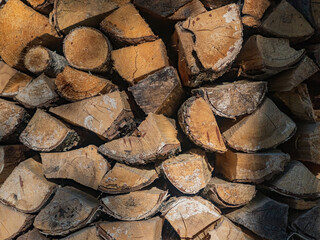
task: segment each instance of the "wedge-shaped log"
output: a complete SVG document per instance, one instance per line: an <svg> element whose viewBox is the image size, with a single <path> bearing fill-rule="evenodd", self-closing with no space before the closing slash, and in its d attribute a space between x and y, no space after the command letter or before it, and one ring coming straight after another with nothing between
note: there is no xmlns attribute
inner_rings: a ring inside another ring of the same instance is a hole
<svg viewBox="0 0 320 240"><path fill-rule="evenodd" d="M277 150L264 152L254 153L249 154L229 151L224 154L216 154L216 165L215 165L217 172L222 174L226 178L231 181L238 182L247 182L258 183L262 182L283 171L286 164L290 159L290 155Z"/></svg>
<svg viewBox="0 0 320 240"><path fill-rule="evenodd" d="M128 89L133 95L136 102L140 107L146 114L150 113L163 114L169 117L176 113L183 100L184 93L182 87L179 76L176 70L172 67L167 67L150 75L133 86L129 87Z"/></svg>
<svg viewBox="0 0 320 240"><path fill-rule="evenodd" d="M267 82L259 82L237 81L239 82L230 83L216 86L212 87L203 87L192 91L194 95L199 95L205 99L209 103L214 114L218 115L222 117L230 118L234 118L241 115L250 114L256 110L263 100L265 95L267 91Z"/></svg>
<svg viewBox="0 0 320 240"><path fill-rule="evenodd" d="M145 239L160 240L162 239L161 235L163 223L163 219L159 217L155 217L148 220L142 221L130 221L108 222L102 222L98 224L98 231L100 236L104 239L114 239L121 240L134 239L143 237Z"/></svg>
<svg viewBox="0 0 320 240"><path fill-rule="evenodd" d="M177 131L174 122L162 115L158 115L150 113L144 121L142 122L138 128L139 136L127 136L104 144L99 147L100 152L110 158L129 164L145 164L153 162L157 159L164 159L180 151L180 143L177 137Z"/></svg>
<svg viewBox="0 0 320 240"><path fill-rule="evenodd" d="M49 204L44 208L40 212L36 217L33 225L43 233L45 234L57 236L66 235L74 231L82 228L93 221L100 203L93 197L72 187L64 187L58 189L57 192Z"/></svg>
<svg viewBox="0 0 320 240"><path fill-rule="evenodd" d="M40 109L38 109L30 121L27 126L20 135L19 140L25 145L29 148L38 151L48 152L52 150L61 151L65 151L77 145L79 140L79 137L75 131L70 129L60 121L49 114Z"/></svg>
<svg viewBox="0 0 320 240"><path fill-rule="evenodd" d="M252 16L254 19L259 20L262 18L265 12L268 8L270 5L270 1L268 0L245 0L244 3L242 10L242 14Z"/></svg>
<svg viewBox="0 0 320 240"><path fill-rule="evenodd" d="M159 211L162 204L168 196L168 192L154 187L147 190L142 190L129 193L121 195L108 196L102 199L103 206L106 213L115 218L120 220L133 221L144 219L148 219L154 215Z"/></svg>
<svg viewBox="0 0 320 240"><path fill-rule="evenodd" d="M64 238L61 239L66 240L100 240L100 236L99 238L96 226L91 226L78 231Z"/></svg>
<svg viewBox="0 0 320 240"><path fill-rule="evenodd" d="M228 145L234 149L246 152L252 152L275 147L291 138L296 130L296 125L288 116L281 112L273 102L267 97L260 107L252 114L241 119L235 123L225 121L220 125L225 139Z"/></svg>
<svg viewBox="0 0 320 240"><path fill-rule="evenodd" d="M110 165L104 157L98 153L98 148L93 145L89 145L89 146L82 148L66 152L52 153L40 153L43 165L43 169L44 175L48 178L60 178L71 179L86 186L90 187L94 189L98 189L100 182L104 176L110 169Z"/></svg>
<svg viewBox="0 0 320 240"><path fill-rule="evenodd" d="M134 167L126 165L127 164L116 163L114 167L104 176L99 185L99 190L106 193L111 194L126 193L134 191L139 190L149 185L159 177L155 169L148 167Z"/></svg>
<svg viewBox="0 0 320 240"><path fill-rule="evenodd" d="M279 203L259 193L250 203L243 207L230 213L225 216L234 222L243 226L250 230L259 236L266 239L275 240L283 240L287 239L287 235L286 230L287 226L288 212L289 207L287 205Z"/></svg>
<svg viewBox="0 0 320 240"><path fill-rule="evenodd" d="M242 25L240 17L239 8L236 4L231 4L226 6L200 14L183 22L177 23L175 27L178 38L179 62L179 70L183 85L193 87L198 85L204 81L211 81L223 75L229 68L240 51L242 44Z"/></svg>
<svg viewBox="0 0 320 240"><path fill-rule="evenodd" d="M238 183L233 183L214 177L208 182L205 188L202 192L201 195L205 198L215 203L220 207L225 208L234 208L242 206L250 202L254 198L256 191L255 185L244 184Z"/></svg>
<svg viewBox="0 0 320 240"><path fill-rule="evenodd" d="M133 118L133 114L131 111L128 101L128 96L123 92L116 91L108 94L87 99L73 103L67 104L52 108L49 111L61 117L72 124L83 127L95 133L101 138L110 140L120 135L121 132L130 129L134 125Z"/></svg>
<svg viewBox="0 0 320 240"><path fill-rule="evenodd" d="M30 230L26 233L17 238L17 240L48 240L48 238L47 238L40 233L35 227L34 229Z"/></svg>
<svg viewBox="0 0 320 240"><path fill-rule="evenodd" d="M197 145L209 151L214 152L223 152L227 151L223 138L221 134L214 115L209 104L202 98L191 97L183 103L178 112L178 117L179 123L182 129L189 139Z"/></svg>
<svg viewBox="0 0 320 240"><path fill-rule="evenodd" d="M185 20L190 17L194 17L198 15L207 11L206 9L200 0L191 0L193 1L189 2L181 7L173 14L167 18L170 21L181 21Z"/></svg>

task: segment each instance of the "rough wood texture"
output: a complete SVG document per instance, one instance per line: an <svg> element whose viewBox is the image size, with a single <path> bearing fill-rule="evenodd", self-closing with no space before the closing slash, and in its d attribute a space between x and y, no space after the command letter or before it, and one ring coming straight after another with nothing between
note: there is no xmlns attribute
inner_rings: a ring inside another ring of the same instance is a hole
<svg viewBox="0 0 320 240"><path fill-rule="evenodd" d="M238 81L236 82L223 84L212 87L204 87L191 91L195 95L199 95L203 98L209 103L214 114L218 115L222 117L231 118L235 119L236 117L254 112L261 103L262 102L267 91L267 82L258 82Z"/></svg>
<svg viewBox="0 0 320 240"><path fill-rule="evenodd" d="M271 151L249 154L229 151L224 154L216 154L216 165L215 165L217 172L222 174L226 178L231 181L240 182L246 182L259 183L283 171L286 164L290 159L290 155L284 153L280 151Z"/></svg>
<svg viewBox="0 0 320 240"><path fill-rule="evenodd" d="M121 132L126 131L134 126L133 117L128 100L128 96L123 92L116 91L105 95L99 96L72 103L59 106L58 107L50 108L50 112L55 114L69 122L75 125L83 127L95 133L102 138L110 140L119 136Z"/></svg>
<svg viewBox="0 0 320 240"><path fill-rule="evenodd" d="M197 145L209 151L214 152L224 152L227 150L222 136L221 134L214 115L211 109L209 104L202 98L191 97L187 101L183 103L178 112L178 117L179 123L182 129L189 139Z"/></svg>
<svg viewBox="0 0 320 240"><path fill-rule="evenodd" d="M140 125L138 128L138 136L127 136L104 144L99 147L100 152L108 157L116 160L120 162L124 162L130 165L133 164L145 164L153 162L157 159L164 159L175 154L175 153L180 151L180 143L177 137L177 131L174 124L171 120L161 115L150 113L144 121Z"/></svg>
<svg viewBox="0 0 320 240"><path fill-rule="evenodd" d="M154 240L162 240L161 233L163 224L163 220L159 217L155 217L149 220L141 221L135 221L107 222L102 222L98 224L98 229L100 236L104 239L115 239L119 240L136 239L140 238Z"/></svg>
<svg viewBox="0 0 320 240"><path fill-rule="evenodd" d="M286 233L288 213L288 206L277 202L259 193L251 202L244 207L227 214L225 215L232 221L245 227L261 237L272 240L283 240L287 239L287 233Z"/></svg>
<svg viewBox="0 0 320 240"><path fill-rule="evenodd" d="M241 49L242 43L242 25L240 17L239 8L236 4L231 4L226 6L200 14L183 22L177 23L175 27L178 38L179 58L179 73L180 73L183 85L193 87L198 85L204 81L211 81L219 77L225 73L233 62Z"/></svg>
<svg viewBox="0 0 320 240"><path fill-rule="evenodd" d="M256 189L254 185L243 184L239 183L233 183L214 177L208 182L205 188L201 193L203 197L215 203L220 207L225 208L234 208L242 206L250 202L254 197L256 193Z"/></svg>
<svg viewBox="0 0 320 240"><path fill-rule="evenodd" d="M71 66L81 70L96 72L106 72L109 68L111 46L106 36L101 32L93 28L87 27L80 27L74 29L65 37L63 47L63 51L67 61Z"/></svg>
<svg viewBox="0 0 320 240"><path fill-rule="evenodd" d="M178 21L186 20L186 19L190 17L194 17L202 13L206 12L206 10L200 0L192 0L192 1L186 4L180 8L172 15L168 17L169 20Z"/></svg>
<svg viewBox="0 0 320 240"><path fill-rule="evenodd" d="M67 235L67 234L83 227L92 222L95 216L99 203L94 197L74 188L69 187L58 188L57 192L51 201L46 207L42 209L35 219L33 225L43 233L56 236Z"/></svg>
<svg viewBox="0 0 320 240"><path fill-rule="evenodd" d="M169 65L166 48L162 40L159 39L155 41L143 43L136 46L132 46L115 50L111 54L112 61L114 62L114 68L124 80L133 85L148 75Z"/></svg>
<svg viewBox="0 0 320 240"><path fill-rule="evenodd" d="M129 87L128 89L133 95L136 102L140 107L146 114L150 113L163 114L169 117L176 113L183 100L184 94L181 84L179 76L177 72L174 68L170 66L156 72L150 75L133 86Z"/></svg>
<svg viewBox="0 0 320 240"><path fill-rule="evenodd" d="M13 171L3 184L0 189L0 200L4 203L14 207L20 211L28 213L33 213L38 211L46 203L49 198L54 192L56 188L56 184L49 182L44 178L41 163L36 162L34 159L31 158L20 163Z"/></svg>
<svg viewBox="0 0 320 240"><path fill-rule="evenodd" d="M100 191L110 194L126 193L134 191L139 190L149 185L158 178L158 175L154 169L149 167L135 167L127 166L126 164L116 163L114 167L104 176L100 183L99 188Z"/></svg>
<svg viewBox="0 0 320 240"><path fill-rule="evenodd" d="M59 98L58 94L55 91L55 86L54 79L50 78L43 74L41 74L41 75L31 81L20 91L18 93L15 97L15 99L27 108L31 108L46 107L50 105L52 103L58 100Z"/></svg>
<svg viewBox="0 0 320 240"><path fill-rule="evenodd" d="M206 8L213 9L219 8L228 4L234 3L237 1L235 0L202 0L202 2Z"/></svg>
<svg viewBox="0 0 320 240"><path fill-rule="evenodd" d="M265 149L274 148L292 137L296 130L296 125L290 118L280 111L274 103L267 97L260 107L252 114L243 118L235 123L231 123L231 126L226 126L229 124L225 121L220 125L225 139L228 145L234 149L246 152L253 152Z"/></svg>
<svg viewBox="0 0 320 240"><path fill-rule="evenodd" d="M253 17L257 20L260 20L263 16L265 12L268 8L270 5L270 1L268 0L245 0L244 3L242 10L242 14L249 15Z"/></svg>
<svg viewBox="0 0 320 240"><path fill-rule="evenodd" d="M54 2L54 0L27 0L28 3L36 10L43 14L48 14L52 11Z"/></svg>
<svg viewBox="0 0 320 240"><path fill-rule="evenodd" d="M34 229L30 230L26 233L17 238L17 240L48 240L48 238L47 238L41 234L40 233L35 227Z"/></svg>
<svg viewBox="0 0 320 240"><path fill-rule="evenodd" d="M310 45L306 47L307 52L312 59L313 60L314 60L316 64L320 67L320 44L313 44L315 45Z"/></svg>
<svg viewBox="0 0 320 240"><path fill-rule="evenodd" d="M40 153L42 159L44 175L48 178L60 178L71 179L81 184L92 188L97 190L101 180L104 176L110 169L110 165L104 157L98 153L98 148L93 145L89 145L89 146L71 151L66 152L52 153Z"/></svg>
<svg viewBox="0 0 320 240"><path fill-rule="evenodd" d="M241 20L243 24L244 25L249 27L256 28L260 27L261 23L261 21L249 15L246 15L242 17Z"/></svg>
<svg viewBox="0 0 320 240"><path fill-rule="evenodd" d="M21 143L27 146L27 147L36 151L42 151L47 152L52 150L61 151L65 151L69 149L78 144L79 138L75 131L70 129L66 126L60 121L42 110L38 109L26 127L21 134L19 138Z"/></svg>
<svg viewBox="0 0 320 240"><path fill-rule="evenodd" d="M91 226L78 231L68 236L69 237L62 238L62 240L100 240L100 238L99 238L96 226Z"/></svg>
<svg viewBox="0 0 320 240"><path fill-rule="evenodd" d="M133 221L150 218L158 212L162 204L168 196L168 192L154 187L148 190L142 190L129 193L121 195L108 196L102 199L103 206L106 213L120 220Z"/></svg>

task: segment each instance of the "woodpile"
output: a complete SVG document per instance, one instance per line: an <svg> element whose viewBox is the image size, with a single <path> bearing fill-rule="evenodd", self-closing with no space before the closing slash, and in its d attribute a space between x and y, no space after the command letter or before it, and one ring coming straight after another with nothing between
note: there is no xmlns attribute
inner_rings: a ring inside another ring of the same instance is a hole
<svg viewBox="0 0 320 240"><path fill-rule="evenodd" d="M314 0L106 0L6 0L0 1L0 240L89 240L125 240L130 239L163 240L247 240L262 239L273 240L320 239L320 0Z"/></svg>

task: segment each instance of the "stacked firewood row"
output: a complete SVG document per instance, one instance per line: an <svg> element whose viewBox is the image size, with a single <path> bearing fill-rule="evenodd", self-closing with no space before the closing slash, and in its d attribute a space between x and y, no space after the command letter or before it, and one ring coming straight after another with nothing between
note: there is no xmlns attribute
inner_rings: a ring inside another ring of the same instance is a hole
<svg viewBox="0 0 320 240"><path fill-rule="evenodd" d="M0 239L36 240L41 239L144 239L148 240L203 239L235 240L256 239L284 240L289 239L320 239L320 81L320 0L226 0L153 0L81 0L7 0L0 3Z"/></svg>

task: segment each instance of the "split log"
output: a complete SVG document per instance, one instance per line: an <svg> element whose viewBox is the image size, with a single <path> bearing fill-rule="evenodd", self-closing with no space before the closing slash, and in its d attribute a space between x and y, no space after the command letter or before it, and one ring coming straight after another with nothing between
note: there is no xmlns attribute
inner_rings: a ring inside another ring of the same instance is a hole
<svg viewBox="0 0 320 240"><path fill-rule="evenodd" d="M242 24L248 27L256 28L260 27L261 23L261 21L256 19L256 18L249 15L246 15L241 18Z"/></svg>
<svg viewBox="0 0 320 240"><path fill-rule="evenodd" d="M149 185L158 178L158 175L154 169L149 167L135 167L127 166L126 164L116 163L114 167L104 176L100 183L99 188L100 191L110 194L126 193L134 191L139 190Z"/></svg>
<svg viewBox="0 0 320 240"><path fill-rule="evenodd" d="M287 239L287 235L286 230L287 226L288 212L289 207L287 205L279 203L259 193L250 203L243 207L225 215L234 222L243 226L250 230L261 237L272 240L283 240Z"/></svg>
<svg viewBox="0 0 320 240"><path fill-rule="evenodd" d="M26 233L17 238L17 240L49 240L49 239L42 235L38 230L34 228L35 229L30 230Z"/></svg>
<svg viewBox="0 0 320 240"><path fill-rule="evenodd" d="M52 150L61 151L65 151L69 149L78 144L79 138L75 131L70 129L60 121L42 110L38 109L30 121L27 126L23 131L20 136L20 142L27 146L27 147L36 151L42 151L47 152Z"/></svg>
<svg viewBox="0 0 320 240"><path fill-rule="evenodd" d="M190 17L194 17L202 13L206 12L206 10L203 4L202 4L200 0L192 0L192 1L187 3L180 8L174 13L170 16L167 18L170 20L177 21L181 21L185 20Z"/></svg>
<svg viewBox="0 0 320 240"><path fill-rule="evenodd" d="M131 46L112 51L111 56L114 63L114 68L119 74L122 78L132 85L136 83L140 80L146 77L147 75L159 70L169 65L166 48L162 40L159 39L155 41L143 43L136 46Z"/></svg>
<svg viewBox="0 0 320 240"><path fill-rule="evenodd" d="M53 7L54 0L27 0L28 3L36 10L43 14L48 14L52 11Z"/></svg>
<svg viewBox="0 0 320 240"><path fill-rule="evenodd" d="M181 192L187 194L195 194L205 187L210 180L213 169L208 160L204 151L197 149L193 149L195 150L168 159L162 162L161 168L165 175L168 180Z"/></svg>
<svg viewBox="0 0 320 240"><path fill-rule="evenodd" d="M304 41L311 37L314 33L314 29L312 27L299 11L297 10L290 4L286 0L282 0L269 15L265 17L263 21L261 26L261 30L276 37L289 39L292 42L299 42Z"/></svg>
<svg viewBox="0 0 320 240"><path fill-rule="evenodd" d="M108 94L87 99L81 101L50 108L50 111L74 125L83 127L95 133L101 138L110 140L119 136L123 132L131 129L134 125L133 116L128 101L128 97L125 92L116 91Z"/></svg>
<svg viewBox="0 0 320 240"><path fill-rule="evenodd" d="M262 152L249 154L229 151L224 154L216 154L216 165L215 165L217 172L222 174L226 178L231 181L240 182L246 182L259 183L264 181L283 171L285 166L290 159L290 155L277 150L272 151Z"/></svg>
<svg viewBox="0 0 320 240"><path fill-rule="evenodd" d="M54 79L50 78L43 74L41 74L41 75L29 82L22 90L18 92L14 99L21 103L23 105L27 108L34 108L47 107L52 103L58 100L59 98L58 94L55 91L55 86Z"/></svg>
<svg viewBox="0 0 320 240"><path fill-rule="evenodd" d="M145 239L160 240L162 239L161 235L163 223L163 219L159 217L155 217L148 220L142 221L130 221L124 222L126 221L116 222L102 222L98 224L98 231L100 235L103 239L115 239L119 240L136 239L142 238Z"/></svg>
<svg viewBox="0 0 320 240"><path fill-rule="evenodd" d="M31 48L27 50L27 51L24 58L24 65L26 69L35 74L39 74L44 73L50 77L56 77L68 64L67 60L62 56L50 50L49 49L39 45Z"/></svg>
<svg viewBox="0 0 320 240"><path fill-rule="evenodd" d="M78 69L83 70L95 72L106 72L109 68L111 46L106 36L101 32L93 28L87 27L80 27L74 29L65 37L63 45L63 51L66 59L71 66Z"/></svg>
<svg viewBox="0 0 320 240"><path fill-rule="evenodd" d="M316 44L314 45L310 45L306 47L307 52L312 59L320 68L320 44Z"/></svg>
<svg viewBox="0 0 320 240"><path fill-rule="evenodd" d="M39 211L42 207L56 190L56 184L49 182L45 179L43 175L42 164L35 161L35 160L31 158L20 163L13 171L3 184L0 189L0 201L4 203L14 207L20 211L27 213L33 213Z"/></svg>
<svg viewBox="0 0 320 240"><path fill-rule="evenodd" d="M242 10L242 14L252 16L254 19L259 21L263 16L265 12L271 4L269 0L245 0L244 3Z"/></svg>
<svg viewBox="0 0 320 240"><path fill-rule="evenodd" d="M205 198L215 203L222 208L236 208L244 205L250 202L254 197L256 193L256 189L254 185L227 182L227 181L214 177L208 182L208 183L203 191L201 195Z"/></svg>
<svg viewBox="0 0 320 240"><path fill-rule="evenodd" d="M148 190L142 190L129 193L121 195L108 196L102 199L103 207L105 212L116 219L130 221L134 221L143 219L147 219L151 217L157 213L165 200L168 196L168 192L154 187Z"/></svg>
<svg viewBox="0 0 320 240"><path fill-rule="evenodd" d="M209 103L214 114L218 115L222 117L230 118L234 119L239 116L243 115L250 114L255 111L262 101L267 91L267 82L259 82L237 81L238 82L229 83L212 87L204 87L191 91L195 95L199 95L203 98Z"/></svg>
<svg viewBox="0 0 320 240"><path fill-rule="evenodd" d="M169 117L173 115L177 112L178 108L181 104L184 96L184 92L182 88L179 76L176 70L172 67L167 67L150 75L136 84L128 88L128 89L133 95L136 102L140 107L146 114L150 113L163 114Z"/></svg>
<svg viewBox="0 0 320 240"><path fill-rule="evenodd" d="M164 159L175 154L181 150L179 141L177 138L177 131L174 124L167 118L162 115L158 115L151 113L149 113L146 119L142 122L138 128L138 136L127 136L104 144L99 147L100 152L108 157L127 164L129 165L144 164L150 163L158 159Z"/></svg>
<svg viewBox="0 0 320 240"><path fill-rule="evenodd" d="M195 17L186 19L186 21L177 23L175 27L178 38L179 62L179 70L183 85L187 86L194 87L205 81L211 81L223 75L228 70L238 54L242 46L242 26L240 17L239 8L236 4L231 4L226 6L200 14Z"/></svg>
<svg viewBox="0 0 320 240"><path fill-rule="evenodd" d="M191 97L187 101L183 103L178 112L178 117L179 123L183 131L193 143L209 151L214 152L226 152L226 147L218 126L214 115L211 109L209 104L202 98Z"/></svg>
<svg viewBox="0 0 320 240"><path fill-rule="evenodd" d="M96 226L91 226L78 231L68 236L69 237L62 238L62 240L100 240L100 238L99 238Z"/></svg>
<svg viewBox="0 0 320 240"><path fill-rule="evenodd" d="M253 152L265 149L274 148L280 144L285 142L293 136L296 130L296 125L288 116L281 112L273 102L267 97L260 107L252 114L243 118L235 123L227 123L227 121L222 122L220 125L225 139L228 145L234 149L246 152ZM232 126L226 126L230 124Z"/></svg>
<svg viewBox="0 0 320 240"><path fill-rule="evenodd" d="M57 192L51 201L46 207L42 209L38 215L37 215L33 224L41 232L45 234L56 236L66 235L72 232L82 228L93 221L100 203L94 197L74 188L69 187L58 188Z"/></svg>
<svg viewBox="0 0 320 240"><path fill-rule="evenodd" d="M71 151L66 152L50 153L40 153L43 165L43 169L44 175L48 178L60 178L71 179L81 184L97 190L100 183L104 176L110 169L110 165L103 156L98 153L98 148L93 145L89 145L89 146Z"/></svg>
<svg viewBox="0 0 320 240"><path fill-rule="evenodd" d="M294 0L288 0L286 1L299 11L310 24L314 27L315 27L315 24L314 19L312 15L312 2L309 0L302 0L298 1Z"/></svg>
<svg viewBox="0 0 320 240"><path fill-rule="evenodd" d="M213 9L219 8L226 5L233 3L237 2L235 1L237 0L202 0L202 2L206 8Z"/></svg>

